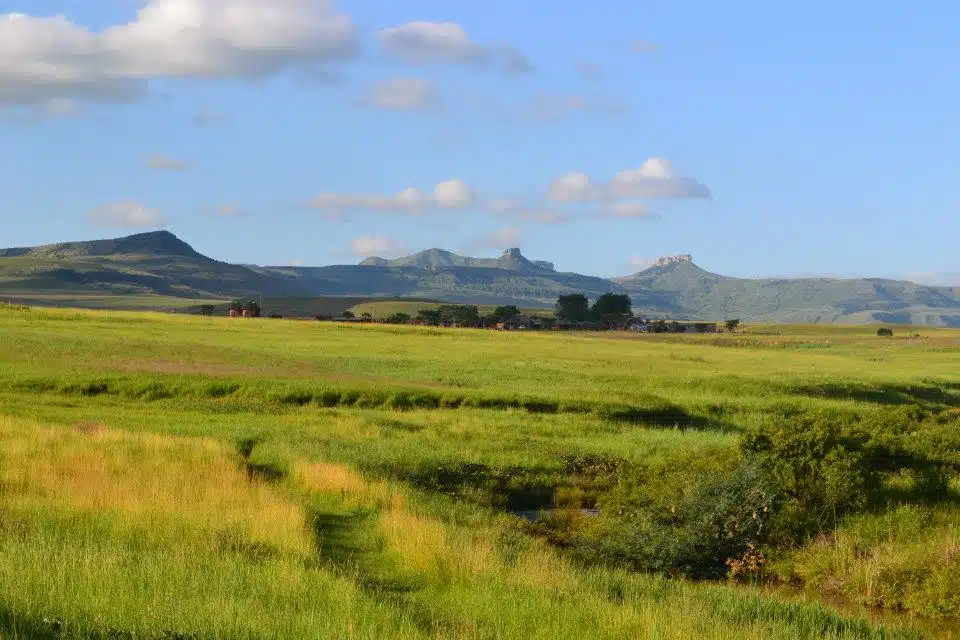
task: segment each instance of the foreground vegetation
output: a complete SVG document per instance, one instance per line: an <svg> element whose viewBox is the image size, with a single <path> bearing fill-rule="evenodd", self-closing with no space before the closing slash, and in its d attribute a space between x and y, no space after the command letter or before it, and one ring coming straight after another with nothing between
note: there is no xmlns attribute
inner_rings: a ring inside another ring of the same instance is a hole
<svg viewBox="0 0 960 640"><path fill-rule="evenodd" d="M749 327L734 335L507 334L481 331L6 308L0 319L0 636L18 638L436 638L883 638L954 637L960 589L960 411L960 333L924 330L918 338L877 338L875 328ZM844 602L913 613L869 623L863 610L836 611L769 588L774 583L805 587Z"/></svg>

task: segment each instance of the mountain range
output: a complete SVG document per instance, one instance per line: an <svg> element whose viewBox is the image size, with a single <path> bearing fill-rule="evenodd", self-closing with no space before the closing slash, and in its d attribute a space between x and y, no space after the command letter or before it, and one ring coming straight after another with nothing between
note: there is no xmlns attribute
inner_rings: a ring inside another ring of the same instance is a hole
<svg viewBox="0 0 960 640"><path fill-rule="evenodd" d="M368 258L359 264L316 267L237 265L210 259L168 231L158 231L115 239L0 250L0 296L91 294L118 295L159 295L190 299L219 299L260 295L273 297L348 296L428 299L477 304L514 304L527 307L549 307L560 294L583 293L592 298L610 292L630 294L636 311L655 317L714 320L738 318L748 322L841 323L851 324L890 323L960 326L960 287L937 287L884 279L742 279L713 274L697 266L689 255L662 259L649 268L628 277L609 279L557 271L551 262L527 260L518 249L508 249L498 258L470 258L436 248L398 259Z"/></svg>

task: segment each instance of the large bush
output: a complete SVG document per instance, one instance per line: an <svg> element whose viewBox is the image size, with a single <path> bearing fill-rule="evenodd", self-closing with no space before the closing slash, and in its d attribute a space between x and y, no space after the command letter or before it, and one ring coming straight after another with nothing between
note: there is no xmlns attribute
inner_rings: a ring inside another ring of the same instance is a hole
<svg viewBox="0 0 960 640"><path fill-rule="evenodd" d="M720 577L726 573L728 559L742 557L751 548L764 540L769 519L776 512L777 490L763 469L732 456L720 454L716 456L668 460L656 465L635 468L622 476L617 486L597 504L606 516L591 530L573 541L580 554L589 558L640 570L706 577Z"/></svg>
<svg viewBox="0 0 960 640"><path fill-rule="evenodd" d="M764 471L778 487L781 495L780 508L771 523L771 535L779 542L793 541L815 532L833 528L842 515L866 507L879 484L879 476L871 464L871 454L862 437L853 434L828 417L818 415L782 417L745 436L741 445L745 456Z"/></svg>

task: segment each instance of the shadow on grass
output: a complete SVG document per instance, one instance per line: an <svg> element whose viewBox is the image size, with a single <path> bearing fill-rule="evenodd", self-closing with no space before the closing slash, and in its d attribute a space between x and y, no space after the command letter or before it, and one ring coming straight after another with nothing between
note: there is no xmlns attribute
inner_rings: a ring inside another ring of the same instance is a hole
<svg viewBox="0 0 960 640"><path fill-rule="evenodd" d="M286 461L278 459L258 458L255 454L255 450L262 440L259 436L241 438L235 445L249 480L259 480L265 482L278 482L288 475L288 466Z"/></svg>
<svg viewBox="0 0 960 640"><path fill-rule="evenodd" d="M791 387L787 391L794 395L816 398L836 399L895 406L914 405L930 405L942 407L960 407L960 385L952 384L922 385L901 385L885 383L871 385L862 383L826 383L815 385L806 385Z"/></svg>
<svg viewBox="0 0 960 640"><path fill-rule="evenodd" d="M378 409L402 412L421 410L459 410L524 411L531 414L592 416L608 422L656 427L725 430L732 429L716 416L700 415L658 396L645 395L627 403L613 403L601 401L565 401L542 397L507 394L488 395L477 392L435 391L430 390L325 388L312 385L246 385L238 381L195 382L158 378L145 380L137 377L114 376L110 378L96 378L67 381L43 377L0 379L0 388L19 392L88 397L115 397L144 402L188 402L192 406L204 401L211 411L226 412L231 406L249 410L251 404L260 404L264 409L309 408L323 409L337 408Z"/></svg>
<svg viewBox="0 0 960 640"><path fill-rule="evenodd" d="M341 574L349 577L364 590L382 598L392 595L397 596L415 591L424 586L397 567L394 561L384 553L381 539L376 530L378 512L371 509L359 509L346 513L331 513L312 508L311 513L312 529L316 548L322 563Z"/></svg>
<svg viewBox="0 0 960 640"><path fill-rule="evenodd" d="M168 630L156 632L137 633L125 630L107 628L101 629L94 628L53 617L48 618L25 616L5 607L0 606L0 638L7 640L172 640L199 640L195 635Z"/></svg>

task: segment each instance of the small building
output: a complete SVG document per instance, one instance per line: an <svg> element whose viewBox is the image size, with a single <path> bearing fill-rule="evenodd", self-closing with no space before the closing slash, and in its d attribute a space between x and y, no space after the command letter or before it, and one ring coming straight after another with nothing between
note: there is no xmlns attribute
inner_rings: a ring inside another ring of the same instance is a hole
<svg viewBox="0 0 960 640"><path fill-rule="evenodd" d="M236 318L241 317L241 313L239 310L235 309L230 309L229 312L229 317L232 318Z"/></svg>

